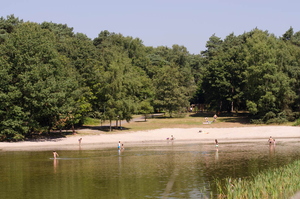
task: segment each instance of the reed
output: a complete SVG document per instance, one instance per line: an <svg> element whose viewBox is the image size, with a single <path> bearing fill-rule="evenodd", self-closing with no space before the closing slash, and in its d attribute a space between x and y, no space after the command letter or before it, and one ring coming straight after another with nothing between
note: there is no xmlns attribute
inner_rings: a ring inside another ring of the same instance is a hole
<svg viewBox="0 0 300 199"><path fill-rule="evenodd" d="M228 198L232 199L241 198L245 199L256 198L270 198L274 199L283 198L288 198L295 194L296 192L300 190L300 161L298 160L290 164L276 169L270 169L265 172L259 174L255 176L250 177L243 179L235 179L231 180L230 178L225 179L225 183L217 179L216 180L217 190L218 194L218 198Z"/></svg>

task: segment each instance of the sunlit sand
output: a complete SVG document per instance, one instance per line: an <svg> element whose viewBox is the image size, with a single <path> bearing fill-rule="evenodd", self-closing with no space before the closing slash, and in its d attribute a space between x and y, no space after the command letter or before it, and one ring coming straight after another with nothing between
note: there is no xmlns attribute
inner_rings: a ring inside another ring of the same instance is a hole
<svg viewBox="0 0 300 199"><path fill-rule="evenodd" d="M267 144L267 139L271 136L276 139L276 143L288 141L290 138L300 139L300 127L282 126L259 126L257 127L247 127L225 128L167 128L154 130L125 133L111 134L85 135L81 135L64 138L60 138L54 141L36 141L6 142L0 143L0 150L7 151L17 151L52 150L61 150L96 149L117 147L118 142L120 141L124 144L126 148L146 144L151 144L155 145L164 142L172 142L177 143L182 142L213 143L216 138L220 143L229 142L253 142L265 139ZM83 137L80 149L79 147L78 138ZM172 136L176 137L174 141L166 140ZM198 131L202 130L202 132Z"/></svg>

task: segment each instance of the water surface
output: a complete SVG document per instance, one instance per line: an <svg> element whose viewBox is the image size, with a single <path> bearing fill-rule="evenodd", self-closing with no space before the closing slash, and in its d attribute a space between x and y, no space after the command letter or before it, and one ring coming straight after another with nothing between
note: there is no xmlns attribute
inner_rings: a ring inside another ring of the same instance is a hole
<svg viewBox="0 0 300 199"><path fill-rule="evenodd" d="M134 147L126 146L125 152L120 152L116 149L78 150L57 151L60 159L53 160L52 151L34 151L0 152L0 188L1 198L11 199L24 198L38 199L45 198L126 198L202 198L206 197L211 198L210 191L214 192L212 197L216 199L214 183L215 178L223 179L227 177L236 178L244 178L265 170L269 168L276 168L289 163L299 158L299 142L277 142L276 147L270 147L265 141L249 143L220 143L217 151L214 144L180 143L175 141L153 146L149 145Z"/></svg>

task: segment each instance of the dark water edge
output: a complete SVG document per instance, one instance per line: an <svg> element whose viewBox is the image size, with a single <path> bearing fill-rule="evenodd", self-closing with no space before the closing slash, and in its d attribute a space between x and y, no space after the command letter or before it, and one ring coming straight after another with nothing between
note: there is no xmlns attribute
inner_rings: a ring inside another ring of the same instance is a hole
<svg viewBox="0 0 300 199"><path fill-rule="evenodd" d="M220 143L218 149L212 144L199 143L171 142L152 145L148 144L134 147L127 147L123 153L114 148L86 150L57 150L61 159L53 160L52 151L0 151L1 160L0 165L1 172L0 177L0 198L128 198L201 198L210 198L210 193L213 192L213 198L216 198L216 188L214 184L214 179L237 178L245 178L271 168L277 168L299 159L300 153L298 141L291 139L284 142L277 141L276 146L269 146L265 141L257 142L232 142Z"/></svg>

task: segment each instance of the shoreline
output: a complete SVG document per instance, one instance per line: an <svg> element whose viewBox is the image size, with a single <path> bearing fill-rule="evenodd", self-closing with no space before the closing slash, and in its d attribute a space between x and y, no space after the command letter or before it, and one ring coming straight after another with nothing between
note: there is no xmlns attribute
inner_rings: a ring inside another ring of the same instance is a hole
<svg viewBox="0 0 300 199"><path fill-rule="evenodd" d="M218 139L219 142L252 142L267 141L271 135L276 141L276 143L281 142L290 141L290 139L296 140L300 140L300 127L282 126L259 126L257 127L245 127L223 128L167 128L144 131L107 134L101 134L100 130L98 135L76 135L68 137L49 140L28 141L12 142L0 142L0 151L37 151L60 150L78 150L79 144L78 139L82 137L81 150L87 150L111 148L115 148L120 140L126 147L132 147L144 145L160 145L166 142L183 143L214 143L214 139ZM167 141L167 138L172 135L175 137L175 141ZM202 130L201 134L198 130Z"/></svg>

